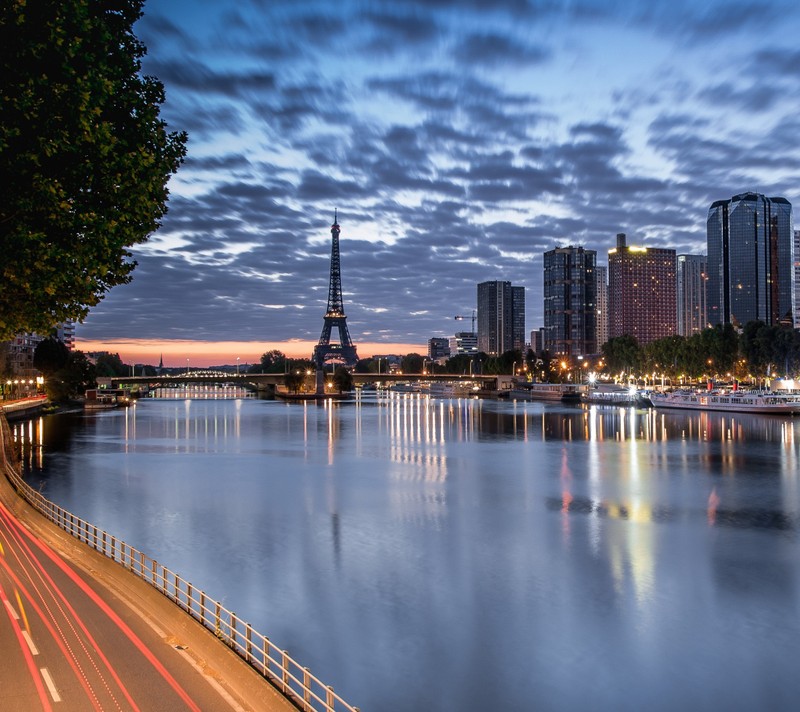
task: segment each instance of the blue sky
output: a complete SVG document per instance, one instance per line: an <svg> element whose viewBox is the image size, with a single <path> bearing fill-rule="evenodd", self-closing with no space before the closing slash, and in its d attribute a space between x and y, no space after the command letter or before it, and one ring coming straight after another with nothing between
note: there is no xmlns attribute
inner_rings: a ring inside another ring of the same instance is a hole
<svg viewBox="0 0 800 712"><path fill-rule="evenodd" d="M188 131L188 160L171 182L170 208L161 229L135 253L139 264L131 284L115 288L78 329L79 340L114 342L127 339L217 342L317 342L327 298L333 208L339 211L345 309L354 342L376 344L371 352L392 352L391 344L418 344L461 328L452 316L472 313L478 281L504 279L526 287L528 332L542 324L542 253L559 245L578 244L596 250L603 265L617 232L627 232L629 243L705 253L705 218L710 203L749 189L799 202L800 8L793 2L756 3L427 0L396 2L323 2L260 0L149 0L136 30L148 49L143 71L161 78L168 96L162 112L171 129Z"/></svg>

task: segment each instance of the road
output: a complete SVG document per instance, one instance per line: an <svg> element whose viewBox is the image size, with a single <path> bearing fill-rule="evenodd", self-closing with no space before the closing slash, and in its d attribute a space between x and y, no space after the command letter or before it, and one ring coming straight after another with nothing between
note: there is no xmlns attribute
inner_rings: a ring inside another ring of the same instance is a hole
<svg viewBox="0 0 800 712"><path fill-rule="evenodd" d="M161 710L286 710L295 709L242 662L225 656L234 654L175 607L154 591L140 590L141 581L125 581L124 586L108 587L101 580L117 577L134 579L122 569L85 548L92 574L68 561L11 511L7 495L0 503L0 609L0 707L9 710L141 710L147 712ZM136 599L148 615L136 610L130 599Z"/></svg>

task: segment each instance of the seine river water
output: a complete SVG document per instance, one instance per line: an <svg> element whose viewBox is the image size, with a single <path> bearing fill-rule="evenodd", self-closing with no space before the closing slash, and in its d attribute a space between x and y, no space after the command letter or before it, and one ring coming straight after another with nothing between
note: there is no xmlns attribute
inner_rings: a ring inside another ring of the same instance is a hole
<svg viewBox="0 0 800 712"><path fill-rule="evenodd" d="M128 409L47 417L15 428L25 442L28 479L52 500L149 554L224 603L364 712L440 712L617 710L797 710L800 702L800 419L691 413L661 414L649 409L427 398L407 394L371 395L348 402L298 404L259 400L143 400Z"/></svg>

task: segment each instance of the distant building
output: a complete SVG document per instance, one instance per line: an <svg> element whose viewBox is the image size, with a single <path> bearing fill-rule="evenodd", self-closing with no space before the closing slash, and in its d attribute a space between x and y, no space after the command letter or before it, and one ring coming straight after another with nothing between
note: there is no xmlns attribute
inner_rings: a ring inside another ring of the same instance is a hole
<svg viewBox="0 0 800 712"><path fill-rule="evenodd" d="M608 341L609 335L608 283L606 266L596 266L596 325L597 353L601 351L603 345Z"/></svg>
<svg viewBox="0 0 800 712"><path fill-rule="evenodd" d="M800 328L800 230L794 230L794 267L795 289L795 311L794 324L795 328Z"/></svg>
<svg viewBox="0 0 800 712"><path fill-rule="evenodd" d="M75 321L67 321L57 325L56 330L56 337L64 343L68 350L72 351L74 347L75 331Z"/></svg>
<svg viewBox="0 0 800 712"><path fill-rule="evenodd" d="M544 309L545 349L554 355L576 356L595 353L597 348L596 321L596 251L571 246L554 249L544 253Z"/></svg>
<svg viewBox="0 0 800 712"><path fill-rule="evenodd" d="M33 365L35 349L44 338L36 334L23 333L15 336L10 340L2 344L2 362L0 368L9 375L16 377L33 378L40 375Z"/></svg>
<svg viewBox="0 0 800 712"><path fill-rule="evenodd" d="M449 341L449 351L451 356L462 354L469 354L473 355L478 352L478 345L477 334L473 332L457 332Z"/></svg>
<svg viewBox="0 0 800 712"><path fill-rule="evenodd" d="M448 338L433 337L428 340L428 357L433 360L449 357L450 353L450 347Z"/></svg>
<svg viewBox="0 0 800 712"><path fill-rule="evenodd" d="M676 251L671 249L653 248L627 246L625 233L619 233L617 237L617 246L609 251L608 258L609 284L609 339L625 335L633 336L641 344L677 334L676 263Z"/></svg>
<svg viewBox="0 0 800 712"><path fill-rule="evenodd" d="M545 327L539 327L541 328L531 331L530 335L531 341L531 348L537 356L538 355L545 350Z"/></svg>
<svg viewBox="0 0 800 712"><path fill-rule="evenodd" d="M499 355L513 349L525 350L525 294L524 287L513 286L507 281L488 281L477 285L478 350L491 355Z"/></svg>
<svg viewBox="0 0 800 712"><path fill-rule="evenodd" d="M703 330L708 326L706 303L707 259L705 255L695 255L683 254L677 256L677 333L682 336L690 336Z"/></svg>
<svg viewBox="0 0 800 712"><path fill-rule="evenodd" d="M707 223L708 271L707 294L708 319L711 325L730 323L738 327L752 320L760 320L768 324L776 324L783 320L796 323L797 314L796 281L796 267L794 263L795 239L793 230L792 205L783 197L768 198L761 194L750 192L714 202L709 209Z"/></svg>

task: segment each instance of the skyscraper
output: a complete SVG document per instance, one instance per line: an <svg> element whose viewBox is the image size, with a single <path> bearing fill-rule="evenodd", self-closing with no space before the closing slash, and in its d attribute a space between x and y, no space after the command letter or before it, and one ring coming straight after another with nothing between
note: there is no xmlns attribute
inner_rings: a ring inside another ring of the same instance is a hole
<svg viewBox="0 0 800 712"><path fill-rule="evenodd" d="M708 274L707 308L709 322L713 325L730 323L740 327L752 320L760 320L768 324L775 324L782 320L794 321L796 307L792 205L783 197L768 198L761 194L749 192L737 195L728 200L715 201L709 208L707 224Z"/></svg>
<svg viewBox="0 0 800 712"><path fill-rule="evenodd" d="M795 288L795 311L794 324L795 328L800 328L800 243L800 230L794 230L794 266Z"/></svg>
<svg viewBox="0 0 800 712"><path fill-rule="evenodd" d="M597 353L601 350L603 345L608 341L609 335L609 316L607 266L596 266L596 306L597 322L596 326L597 336Z"/></svg>
<svg viewBox="0 0 800 712"><path fill-rule="evenodd" d="M524 287L513 287L509 281L491 281L477 284L478 350L493 355L499 355L513 349L523 350L525 346L525 296Z"/></svg>
<svg viewBox="0 0 800 712"><path fill-rule="evenodd" d="M595 353L597 349L596 274L596 251L573 246L554 249L544 253L544 307L545 349L554 355L574 356Z"/></svg>
<svg viewBox="0 0 800 712"><path fill-rule="evenodd" d="M609 339L625 335L634 336L640 345L677 333L676 271L676 251L671 249L626 246L626 234L620 232L617 236L617 247L608 251L609 284Z"/></svg>
<svg viewBox="0 0 800 712"><path fill-rule="evenodd" d="M707 259L705 255L692 255L685 254L677 256L677 333L682 336L690 336L703 330L708 326L706 303Z"/></svg>

